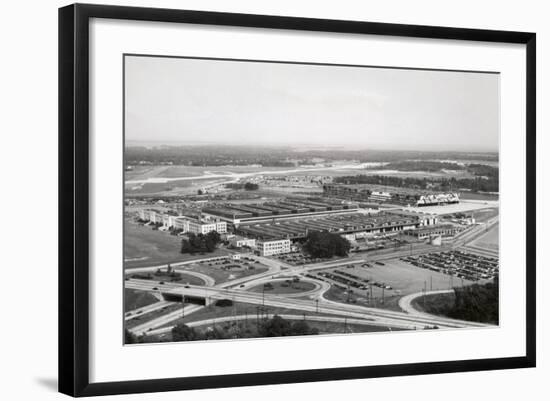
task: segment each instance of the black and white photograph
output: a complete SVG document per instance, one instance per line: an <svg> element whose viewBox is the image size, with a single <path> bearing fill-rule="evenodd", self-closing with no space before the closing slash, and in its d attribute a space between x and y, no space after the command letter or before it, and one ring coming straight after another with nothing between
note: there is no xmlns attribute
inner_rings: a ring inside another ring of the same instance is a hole
<svg viewBox="0 0 550 401"><path fill-rule="evenodd" d="M383 66L323 64L260 60L202 58L126 53L123 58L124 182L124 259L119 266L124 275L124 344L247 339L268 337L366 334L389 335L403 331L487 330L499 327L499 210L500 76L499 72L401 68Z"/></svg>

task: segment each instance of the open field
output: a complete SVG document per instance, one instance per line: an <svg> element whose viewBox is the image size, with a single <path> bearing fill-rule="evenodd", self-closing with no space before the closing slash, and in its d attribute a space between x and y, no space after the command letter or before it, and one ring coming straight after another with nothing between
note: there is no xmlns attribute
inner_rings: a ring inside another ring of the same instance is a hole
<svg viewBox="0 0 550 401"><path fill-rule="evenodd" d="M125 221L124 246L124 268L151 266L179 262L210 257L227 255L230 253L223 249L216 249L214 252L202 255L198 254L193 255L180 253L181 241L180 237L170 235L169 233L155 230L148 226L141 226L127 218Z"/></svg>
<svg viewBox="0 0 550 401"><path fill-rule="evenodd" d="M453 306L455 301L455 293L447 293L445 294L432 294L425 296L416 298L412 300L412 305L416 310L442 316L446 316Z"/></svg>
<svg viewBox="0 0 550 401"><path fill-rule="evenodd" d="M499 246L499 225L497 224L493 227L483 235L479 237L469 244L474 246L492 250L497 250L498 252Z"/></svg>
<svg viewBox="0 0 550 401"><path fill-rule="evenodd" d="M225 270L220 267L224 265L217 266L212 263L208 262L206 263L195 263L185 266L185 269L205 274L213 278L216 284L219 284L227 281L262 273L268 270L265 265L258 263L253 264L254 269L246 269L242 268L236 269L227 269ZM178 271L182 271L182 268L178 268ZM211 266L207 265L210 263Z"/></svg>
<svg viewBox="0 0 550 401"><path fill-rule="evenodd" d="M158 182L150 182L133 185L129 184L125 186L125 192L129 195L140 195L166 193L174 195L176 194L180 195L185 194L196 194L198 188L207 186L220 184L231 181L229 178L225 179L211 179L207 177L199 178L192 180L173 181L168 183Z"/></svg>
<svg viewBox="0 0 550 401"><path fill-rule="evenodd" d="M129 311L158 302L159 300L154 296L148 292L141 291L129 289L124 289L124 302L125 312Z"/></svg>
<svg viewBox="0 0 550 401"><path fill-rule="evenodd" d="M372 296L369 297L366 290L352 289L350 293L346 290L341 289L333 286L330 290L325 293L323 297L328 300L343 303L355 304L363 306L380 308L381 309L386 309L396 311L401 311L398 302L402 295L392 295L391 291L385 290L383 295L382 293L382 289L373 286L372 291Z"/></svg>
<svg viewBox="0 0 550 401"><path fill-rule="evenodd" d="M177 166L134 166L133 170L125 172L125 180L129 181L142 180L153 178L168 178L191 177L207 177L210 175L230 175L233 173L254 173L262 171L286 171L290 167L269 167L247 166L189 166L179 165Z"/></svg>
<svg viewBox="0 0 550 401"><path fill-rule="evenodd" d="M485 193L480 193L464 191L460 193L460 199L465 200L489 200L494 201L499 199L499 195L497 194Z"/></svg>

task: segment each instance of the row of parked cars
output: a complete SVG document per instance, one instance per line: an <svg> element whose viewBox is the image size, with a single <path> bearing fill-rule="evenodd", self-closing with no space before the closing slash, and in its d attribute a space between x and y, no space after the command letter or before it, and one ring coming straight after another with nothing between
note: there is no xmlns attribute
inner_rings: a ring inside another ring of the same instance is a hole
<svg viewBox="0 0 550 401"><path fill-rule="evenodd" d="M424 255L403 257L401 260L418 267L427 269L455 276L472 281L493 279L499 272L498 258L484 256L460 250L452 250L445 252L437 252Z"/></svg>

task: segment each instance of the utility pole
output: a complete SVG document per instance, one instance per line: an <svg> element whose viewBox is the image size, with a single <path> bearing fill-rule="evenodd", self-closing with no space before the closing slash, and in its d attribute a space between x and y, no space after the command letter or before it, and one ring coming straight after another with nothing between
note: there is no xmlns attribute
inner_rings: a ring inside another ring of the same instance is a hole
<svg viewBox="0 0 550 401"><path fill-rule="evenodd" d="M383 283L382 286L382 304L384 304L385 299L384 294L385 296L385 283Z"/></svg>
<svg viewBox="0 0 550 401"><path fill-rule="evenodd" d="M432 278L434 277L430 276L430 291L433 291L433 282Z"/></svg>
<svg viewBox="0 0 550 401"><path fill-rule="evenodd" d="M424 312L426 309L426 281L424 281L423 298L423 302Z"/></svg>
<svg viewBox="0 0 550 401"><path fill-rule="evenodd" d="M319 311L319 299L317 299L315 300L316 304L316 312L318 315Z"/></svg>

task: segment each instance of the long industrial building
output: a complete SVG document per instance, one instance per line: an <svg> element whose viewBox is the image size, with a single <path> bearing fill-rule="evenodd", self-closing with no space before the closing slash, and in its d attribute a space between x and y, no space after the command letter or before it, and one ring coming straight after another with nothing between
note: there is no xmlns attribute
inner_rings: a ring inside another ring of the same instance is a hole
<svg viewBox="0 0 550 401"><path fill-rule="evenodd" d="M307 217L340 214L347 214L358 211L359 207L356 203L328 200L321 198L294 198L290 197L278 202L268 202L261 204L226 204L220 207L206 207L201 211L206 215L210 215L228 222L236 226L252 222L257 222L268 221L276 219Z"/></svg>
<svg viewBox="0 0 550 401"><path fill-rule="evenodd" d="M348 214L336 214L321 216L308 216L297 219L282 220L276 219L266 222L258 222L240 225L234 229L239 235L265 240L283 238L295 240L305 238L310 231L325 231L343 235L352 233L358 236L363 235L367 236L382 233L389 233L410 230L437 223L437 219L430 215L417 215L410 213L380 213L374 215L356 212Z"/></svg>

